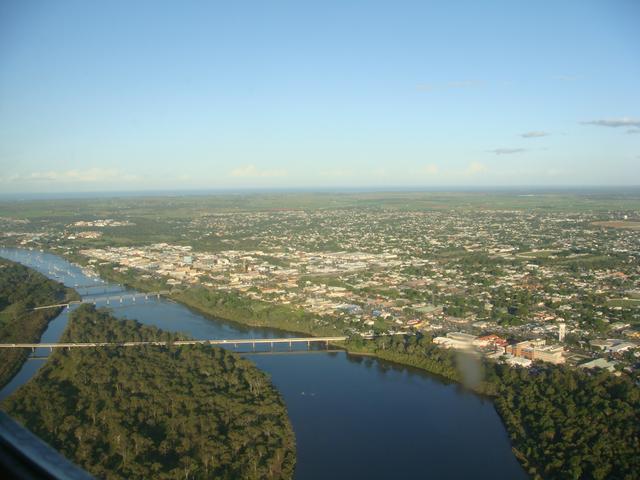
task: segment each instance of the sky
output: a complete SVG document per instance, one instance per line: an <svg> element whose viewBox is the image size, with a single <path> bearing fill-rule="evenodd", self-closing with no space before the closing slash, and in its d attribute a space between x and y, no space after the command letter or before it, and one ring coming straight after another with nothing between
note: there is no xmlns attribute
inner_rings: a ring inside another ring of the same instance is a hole
<svg viewBox="0 0 640 480"><path fill-rule="evenodd" d="M247 188L573 186L640 185L640 2L635 0L377 1L135 1L3 0L0 4L0 190L4 192L70 192Z"/></svg>

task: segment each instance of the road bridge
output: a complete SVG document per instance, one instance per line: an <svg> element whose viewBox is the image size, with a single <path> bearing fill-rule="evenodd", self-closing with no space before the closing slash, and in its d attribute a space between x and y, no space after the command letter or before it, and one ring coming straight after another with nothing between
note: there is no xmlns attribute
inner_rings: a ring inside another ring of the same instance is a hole
<svg viewBox="0 0 640 480"><path fill-rule="evenodd" d="M95 288L99 287L102 288L106 288L110 286L104 282L95 282L97 283L87 284L77 284L77 283L73 285L73 288L83 288L81 289Z"/></svg>
<svg viewBox="0 0 640 480"><path fill-rule="evenodd" d="M288 344L290 348L294 344L307 343L308 348L313 343L324 343L328 346L331 342L339 342L347 340L347 336L335 336L333 337L302 337L280 338L220 339L192 340L158 341L107 342L70 342L48 343L18 343L0 344L0 348L27 348L31 349L42 348L48 348L52 350L55 348L64 348L68 349L75 348L125 347L134 347L151 345L156 346L212 345L236 346L243 345L252 345L253 349L257 345L265 344L270 345L272 349L276 344Z"/></svg>

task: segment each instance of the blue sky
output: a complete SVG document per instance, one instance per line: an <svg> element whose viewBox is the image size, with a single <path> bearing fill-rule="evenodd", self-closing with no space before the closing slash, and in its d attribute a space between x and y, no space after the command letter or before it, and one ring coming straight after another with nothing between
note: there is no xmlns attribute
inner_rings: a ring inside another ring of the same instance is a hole
<svg viewBox="0 0 640 480"><path fill-rule="evenodd" d="M632 0L520 1L353 1L119 2L6 0L0 6L0 191L33 192L270 187L299 187L573 185L640 185L640 2Z"/></svg>

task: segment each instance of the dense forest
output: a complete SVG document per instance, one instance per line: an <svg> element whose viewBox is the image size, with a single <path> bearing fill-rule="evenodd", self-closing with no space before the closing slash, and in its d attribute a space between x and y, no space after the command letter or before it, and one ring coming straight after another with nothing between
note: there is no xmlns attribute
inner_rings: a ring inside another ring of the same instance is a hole
<svg viewBox="0 0 640 480"><path fill-rule="evenodd" d="M110 479L129 478L291 478L295 464L294 437L283 401L266 376L247 360L222 349L205 346L172 347L169 341L177 339L176 335L129 320L118 321L105 310L84 304L72 314L62 341L168 340L168 347L151 346L128 348L74 349L56 352L32 380L5 401L5 409L28 428L97 477Z"/></svg>
<svg viewBox="0 0 640 480"><path fill-rule="evenodd" d="M405 336L379 337L373 341L351 340L348 346L349 351L369 353L388 360L421 368L449 379L463 383L478 392L493 397L494 403L506 426L516 455L533 478L559 479L638 479L640 470L640 389L626 376L617 377L605 371L585 372L549 364L537 363L530 369L513 368L436 347L428 337Z"/></svg>
<svg viewBox="0 0 640 480"><path fill-rule="evenodd" d="M32 311L33 306L59 303L66 298L76 298L75 293L62 285L29 268L0 258L0 343L26 343L37 342L50 321L60 313L61 308ZM0 349L0 388L9 382L27 358L29 353L26 349Z"/></svg>
<svg viewBox="0 0 640 480"><path fill-rule="evenodd" d="M499 364L489 371L498 387L495 403L497 409L504 421L518 456L524 456L523 463L546 478L580 479L584 478L603 479L637 479L640 473L640 391L629 379L615 376L605 371L593 374L569 369L565 367L546 364L529 371Z"/></svg>

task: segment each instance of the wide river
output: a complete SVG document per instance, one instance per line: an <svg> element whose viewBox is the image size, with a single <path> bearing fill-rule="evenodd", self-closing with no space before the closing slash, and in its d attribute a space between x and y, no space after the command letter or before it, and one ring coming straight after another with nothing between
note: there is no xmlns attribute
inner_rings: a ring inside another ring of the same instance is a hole
<svg viewBox="0 0 640 480"><path fill-rule="evenodd" d="M514 480L528 478L511 451L507 433L491 402L421 371L366 357L353 356L343 352L290 352L286 352L246 354L258 367L269 374L285 400L295 432L297 445L296 479L359 478L503 479ZM130 318L168 330L185 332L198 339L280 337L293 335L270 329L251 329L196 313L182 305L163 299L142 297L136 301L111 299L109 305L117 317ZM19 262L78 290L83 296L100 297L125 291L122 287L85 275L78 267L55 255L29 250L0 248L0 256ZM43 360L30 359L13 379L0 393L1 400L30 379L43 364ZM65 328L69 313L66 309L51 323L40 341L56 342ZM45 349L37 349L33 356L42 357L49 352ZM96 304L106 306L106 299L101 299Z"/></svg>

